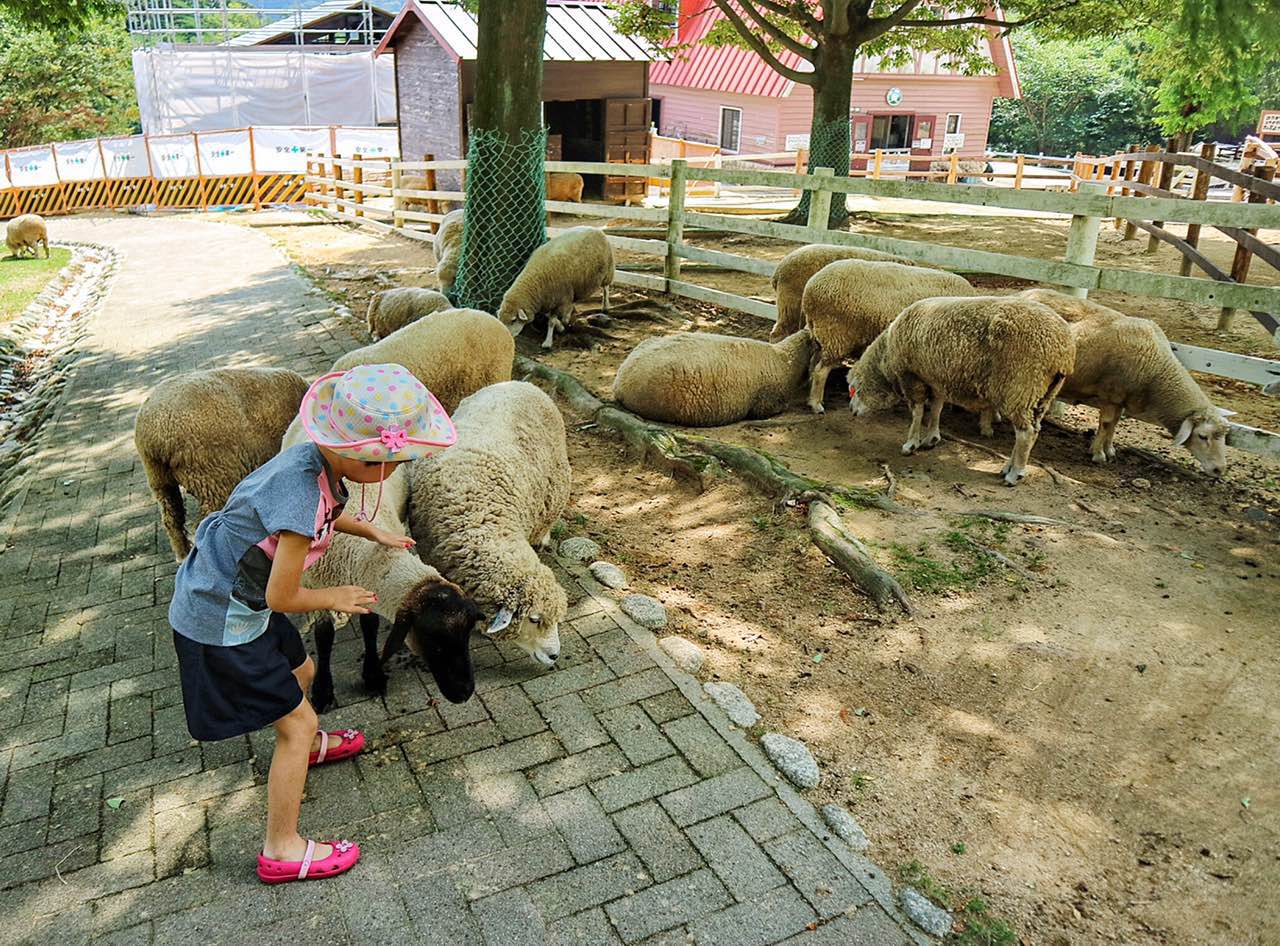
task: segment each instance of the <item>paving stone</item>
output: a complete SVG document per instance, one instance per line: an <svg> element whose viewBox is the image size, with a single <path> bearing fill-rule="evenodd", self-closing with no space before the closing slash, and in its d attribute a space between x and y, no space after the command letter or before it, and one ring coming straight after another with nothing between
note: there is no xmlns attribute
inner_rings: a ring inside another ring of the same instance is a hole
<svg viewBox="0 0 1280 946"><path fill-rule="evenodd" d="M616 826L626 838L630 846L643 860L655 882L664 882L704 866L702 859L686 838L657 803L650 801L615 813L613 817Z"/></svg>
<svg viewBox="0 0 1280 946"><path fill-rule="evenodd" d="M436 708L447 729L453 729L481 722L490 718L489 713L483 701L479 699L470 699L460 704L452 703L446 700L440 700Z"/></svg>
<svg viewBox="0 0 1280 946"><path fill-rule="evenodd" d="M94 946L150 946L153 934L152 923L148 921L93 939Z"/></svg>
<svg viewBox="0 0 1280 946"><path fill-rule="evenodd" d="M477 777L530 768L564 755L564 749L553 733L546 732L470 754L464 761L470 776Z"/></svg>
<svg viewBox="0 0 1280 946"><path fill-rule="evenodd" d="M594 908L548 924L546 931L548 943L552 946L621 946L621 942L617 937L607 917L601 908Z"/></svg>
<svg viewBox="0 0 1280 946"><path fill-rule="evenodd" d="M151 793L150 788L141 788L124 795L113 794L104 781L103 807L99 810L102 824L101 847L104 861L153 849L152 828ZM113 797L122 797L122 803L115 809L105 805L105 801Z"/></svg>
<svg viewBox="0 0 1280 946"><path fill-rule="evenodd" d="M201 754L198 746L170 755L106 772L104 790L108 797L114 795L126 795L144 788L195 773L201 767Z"/></svg>
<svg viewBox="0 0 1280 946"><path fill-rule="evenodd" d="M26 709L22 720L25 724L52 717L60 718L64 716L70 677L61 677L31 685L26 694Z"/></svg>
<svg viewBox="0 0 1280 946"><path fill-rule="evenodd" d="M807 746L802 742L786 735L777 733L767 733L761 739L761 745L771 762L797 787L807 790L816 787L819 781L819 771L817 763Z"/></svg>
<svg viewBox="0 0 1280 946"><path fill-rule="evenodd" d="M535 839L517 847L507 849L491 857L468 859L454 868L455 882L468 899L477 899L511 887L526 884L573 867L574 860L565 843L557 836L553 834Z"/></svg>
<svg viewBox="0 0 1280 946"><path fill-rule="evenodd" d="M865 852L870 846L869 839L856 819L846 810L838 805L832 804L826 804L821 809L822 817L832 831L856 851Z"/></svg>
<svg viewBox="0 0 1280 946"><path fill-rule="evenodd" d="M638 768L591 783L591 788L606 811L612 812L696 782L697 777L683 760L677 756L672 756Z"/></svg>
<svg viewBox="0 0 1280 946"><path fill-rule="evenodd" d="M587 616L578 617L573 620L573 627L585 640L597 635L621 629L621 625L615 620L611 614L603 610L601 606Z"/></svg>
<svg viewBox="0 0 1280 946"><path fill-rule="evenodd" d="M251 764L246 761L207 771L203 771L158 785L154 788L154 810L158 812L228 794L254 785L254 774ZM327 777L318 771L315 776L322 778Z"/></svg>
<svg viewBox="0 0 1280 946"><path fill-rule="evenodd" d="M631 637L628 633L620 628L616 628L590 638L589 645L594 652L599 655L616 675L622 677L655 667L655 661L648 651Z"/></svg>
<svg viewBox="0 0 1280 946"><path fill-rule="evenodd" d="M737 900L745 902L787 882L784 877L741 826L727 814L695 825L688 829L688 836L701 855Z"/></svg>
<svg viewBox="0 0 1280 946"><path fill-rule="evenodd" d="M88 866L97 860L93 837L70 840L50 845L32 848L23 852L0 858L0 891L26 883L55 875L55 868L69 872Z"/></svg>
<svg viewBox="0 0 1280 946"><path fill-rule="evenodd" d="M949 912L935 904L921 892L912 887L904 887L898 891L898 899L904 913L918 926L934 937L944 937L951 930L952 918Z"/></svg>
<svg viewBox="0 0 1280 946"><path fill-rule="evenodd" d="M153 742L151 736L144 736L132 741L98 749L77 757L64 759L57 766L57 780L74 780L84 778L111 771L151 759L153 755ZM189 749L191 741L189 737L182 740L182 746Z"/></svg>
<svg viewBox="0 0 1280 946"><path fill-rule="evenodd" d="M625 614L642 627L653 630L665 627L668 621L665 607L657 600L649 596L638 594L633 594L625 596L621 603L621 609Z"/></svg>
<svg viewBox="0 0 1280 946"><path fill-rule="evenodd" d="M843 914L809 932L804 932L786 940L779 946L913 946L912 941L883 910L876 907L868 907L857 911L851 916Z"/></svg>
<svg viewBox="0 0 1280 946"><path fill-rule="evenodd" d="M853 906L859 906L870 900L870 894L817 838L806 829L802 828L764 843L764 848L774 861L792 881L813 907L825 918L833 916Z"/></svg>
<svg viewBox="0 0 1280 946"><path fill-rule="evenodd" d="M476 921L468 909L466 900L447 873L415 878L399 878L400 892L419 937L412 942L447 944L451 946L482 946L483 941Z"/></svg>
<svg viewBox="0 0 1280 946"><path fill-rule="evenodd" d="M251 746L247 737L242 736L214 742L200 742L202 757L202 765L204 769L216 769L235 763L249 760L252 754Z"/></svg>
<svg viewBox="0 0 1280 946"><path fill-rule="evenodd" d="M540 732L546 728L546 723L520 686L509 686L482 695L483 702L505 738L509 740L519 739Z"/></svg>
<svg viewBox="0 0 1280 946"><path fill-rule="evenodd" d="M679 669L690 674L696 674L703 664L705 657L703 650L696 644L680 636L670 636L661 638L658 642L660 647L668 654Z"/></svg>
<svg viewBox="0 0 1280 946"><path fill-rule="evenodd" d="M631 762L636 765L642 765L673 754L675 750L657 727L639 705L630 703L601 714L599 720Z"/></svg>
<svg viewBox="0 0 1280 946"><path fill-rule="evenodd" d="M735 752L700 714L678 718L663 725L662 730L698 773L705 777L722 774L741 765L741 759Z"/></svg>
<svg viewBox="0 0 1280 946"><path fill-rule="evenodd" d="M479 799L474 796L471 783L468 779L464 763L459 758L420 769L415 774L423 796L436 822L443 827L454 826L485 817L486 811Z"/></svg>
<svg viewBox="0 0 1280 946"><path fill-rule="evenodd" d="M471 726L427 736L404 743L405 752L412 766L427 765L447 759L465 755L482 749L499 745L502 740L501 733L490 719Z"/></svg>
<svg viewBox="0 0 1280 946"><path fill-rule="evenodd" d="M501 836L493 825L485 821L474 821L459 826L443 828L437 832L411 840L395 851L389 859L393 873L403 880L437 874L456 864L472 859L490 858L506 848ZM405 893L406 904L410 904L409 895Z"/></svg>
<svg viewBox="0 0 1280 946"><path fill-rule="evenodd" d="M625 572L614 564L604 561L595 561L590 564L589 569L592 576L603 585L612 589L626 589L629 585Z"/></svg>
<svg viewBox="0 0 1280 946"><path fill-rule="evenodd" d="M185 806L156 812L154 820L156 863L156 874L159 879L206 866L210 863L210 856L203 805L191 804Z"/></svg>
<svg viewBox="0 0 1280 946"><path fill-rule="evenodd" d="M50 822L44 818L36 818L0 829L0 850L7 855L18 854L42 846L46 841L46 831ZM48 843L56 843L79 835L76 834L50 838Z"/></svg>
<svg viewBox="0 0 1280 946"><path fill-rule="evenodd" d="M662 796L660 802L678 826L683 827L748 804L774 793L750 768L744 767Z"/></svg>
<svg viewBox="0 0 1280 946"><path fill-rule="evenodd" d="M577 693L571 693L542 703L538 708L568 753L577 753L609 741L609 737Z"/></svg>
<svg viewBox="0 0 1280 946"><path fill-rule="evenodd" d="M586 537L575 536L563 540L558 547L558 556L568 561L577 563L590 561L598 557L601 550L599 544Z"/></svg>
<svg viewBox="0 0 1280 946"><path fill-rule="evenodd" d="M512 846L554 833L554 826L549 815L523 773L515 772L468 780L468 791L485 815L497 828L508 846Z"/></svg>
<svg viewBox="0 0 1280 946"><path fill-rule="evenodd" d="M211 902L186 910L169 914L154 921L154 946L189 946L192 942L215 943L246 942L245 930L260 928L278 917L269 887L260 891L240 890L231 898Z"/></svg>
<svg viewBox="0 0 1280 946"><path fill-rule="evenodd" d="M696 713L696 709L678 689L673 689L652 697L642 700L640 704L654 721L660 725L675 719L683 717Z"/></svg>
<svg viewBox="0 0 1280 946"><path fill-rule="evenodd" d="M753 704L737 686L731 683L713 681L704 684L703 689L726 714L732 722L743 728L749 728L759 721L760 717Z"/></svg>
<svg viewBox="0 0 1280 946"><path fill-rule="evenodd" d="M367 748L355 761L360 776L359 783L375 813L424 803L424 798L401 746L393 746L386 749L371 751Z"/></svg>
<svg viewBox="0 0 1280 946"><path fill-rule="evenodd" d="M764 893L747 902L739 903L724 910L692 921L688 926L689 939L698 946L766 946L802 930L817 919L815 912L791 886L785 885Z"/></svg>
<svg viewBox="0 0 1280 946"><path fill-rule="evenodd" d="M529 894L544 918L554 920L631 894L650 885L652 881L634 854L627 852L573 869L530 885Z"/></svg>
<svg viewBox="0 0 1280 946"><path fill-rule="evenodd" d="M54 779L54 768L52 764L44 764L13 773L9 778L3 808L0 808L0 825L16 824L37 817L47 817L50 813Z"/></svg>
<svg viewBox="0 0 1280 946"><path fill-rule="evenodd" d="M626 844L591 792L585 786L552 796L546 800L546 810L578 863L587 863L626 849Z"/></svg>
<svg viewBox="0 0 1280 946"><path fill-rule="evenodd" d="M626 771L630 765L619 749L610 743L580 752L532 769L529 773L530 780L539 796L545 796L605 778Z"/></svg>
<svg viewBox="0 0 1280 946"><path fill-rule="evenodd" d="M614 679L614 675L602 661L594 661L541 675L523 684L525 691L535 703L541 703L569 693L580 691Z"/></svg>
<svg viewBox="0 0 1280 946"><path fill-rule="evenodd" d="M53 843L96 833L100 825L102 776L91 775L80 779L62 782L55 787L52 799L52 815L49 821L47 841ZM14 850L4 844L0 843L0 850Z"/></svg>
<svg viewBox="0 0 1280 946"><path fill-rule="evenodd" d="M517 889L502 892L475 902L471 907L478 920L486 943L490 946L545 946L547 939L542 918L524 890Z"/></svg>
<svg viewBox="0 0 1280 946"><path fill-rule="evenodd" d="M413 941L411 919L399 890L398 879L392 873L385 859L371 853L362 844L362 854L358 869L352 871L345 877L337 894L342 917L353 942L360 944L378 944L385 946ZM309 942L324 942L322 938Z"/></svg>
<svg viewBox="0 0 1280 946"><path fill-rule="evenodd" d="M730 896L711 871L704 869L650 888L641 892L606 905L605 910L624 942L631 943L657 932L682 924L727 906L731 901Z"/></svg>
<svg viewBox="0 0 1280 946"><path fill-rule="evenodd" d="M795 816L777 797L769 797L735 810L733 815L755 841L762 842L792 831L796 826Z"/></svg>
<svg viewBox="0 0 1280 946"><path fill-rule="evenodd" d="M652 696L673 688L675 684L658 668L654 668L587 689L582 694L583 701L593 712L598 713Z"/></svg>

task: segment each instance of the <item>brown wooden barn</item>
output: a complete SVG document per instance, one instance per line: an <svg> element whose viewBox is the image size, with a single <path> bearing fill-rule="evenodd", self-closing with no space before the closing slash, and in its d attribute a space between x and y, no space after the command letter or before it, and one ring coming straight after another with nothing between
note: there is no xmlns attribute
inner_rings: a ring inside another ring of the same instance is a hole
<svg viewBox="0 0 1280 946"><path fill-rule="evenodd" d="M616 31L603 4L596 2L554 2L548 4L544 59L543 95L549 160L647 163L651 114L647 69L655 53L642 42ZM420 160L427 152L439 159L465 158L467 147L467 116L475 96L478 23L459 3L432 0L409 0L385 34L374 55L394 51L400 149L405 160ZM587 176L587 194L620 201L643 196L644 180L637 178Z"/></svg>

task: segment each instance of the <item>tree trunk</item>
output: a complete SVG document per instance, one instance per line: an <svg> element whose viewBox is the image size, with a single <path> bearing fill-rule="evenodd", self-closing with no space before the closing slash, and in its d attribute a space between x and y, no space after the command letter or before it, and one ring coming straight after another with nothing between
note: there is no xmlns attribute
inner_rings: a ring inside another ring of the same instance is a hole
<svg viewBox="0 0 1280 946"><path fill-rule="evenodd" d="M493 312L533 250L545 241L545 133L542 122L543 47L546 17L546 0L479 0L475 101L469 134L466 211L462 255L455 287L456 303Z"/></svg>
<svg viewBox="0 0 1280 946"><path fill-rule="evenodd" d="M852 69L858 45L854 37L846 36L825 36L819 46L814 66L815 82L807 174L817 167L831 167L838 178L849 175L851 146L850 125L852 82ZM842 229L848 220L847 202L843 195L834 195L829 216L828 229ZM781 222L801 225L807 224L811 192L805 192L796 207Z"/></svg>

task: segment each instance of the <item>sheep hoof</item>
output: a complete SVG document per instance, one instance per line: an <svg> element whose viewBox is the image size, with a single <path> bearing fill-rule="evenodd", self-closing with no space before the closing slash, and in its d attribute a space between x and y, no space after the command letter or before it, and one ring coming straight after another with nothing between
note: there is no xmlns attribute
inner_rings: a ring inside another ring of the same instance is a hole
<svg viewBox="0 0 1280 946"><path fill-rule="evenodd" d="M1099 451L1092 454L1092 461L1096 464L1105 464L1109 458L1106 453L1102 451Z"/></svg>
<svg viewBox="0 0 1280 946"><path fill-rule="evenodd" d="M318 674L312 685L311 700L313 707L317 713L322 713L335 706L332 678L322 679Z"/></svg>
<svg viewBox="0 0 1280 946"><path fill-rule="evenodd" d="M913 441L908 441L902 445L901 451L905 455L910 455L915 452L919 445Z"/></svg>
<svg viewBox="0 0 1280 946"><path fill-rule="evenodd" d="M942 439L940 432L927 436L920 446L921 449L931 449L940 443Z"/></svg>
<svg viewBox="0 0 1280 946"><path fill-rule="evenodd" d="M1003 481L1009 486L1015 486L1024 477L1024 471L1017 471L1010 469L1003 474Z"/></svg>
<svg viewBox="0 0 1280 946"><path fill-rule="evenodd" d="M821 414L825 413L825 406L821 403L816 403L810 402L809 406L812 412L816 414Z"/></svg>
<svg viewBox="0 0 1280 946"><path fill-rule="evenodd" d="M1116 457L1116 449L1113 447L1107 447L1105 453L1107 461L1114 460Z"/></svg>
<svg viewBox="0 0 1280 946"><path fill-rule="evenodd" d="M381 664L376 655L371 659L366 659L362 671L362 679L365 686L369 691L380 697L385 697L388 681L388 677L382 668Z"/></svg>
<svg viewBox="0 0 1280 946"><path fill-rule="evenodd" d="M994 436L994 429L991 425L980 427L980 435L986 438L990 438Z"/></svg>

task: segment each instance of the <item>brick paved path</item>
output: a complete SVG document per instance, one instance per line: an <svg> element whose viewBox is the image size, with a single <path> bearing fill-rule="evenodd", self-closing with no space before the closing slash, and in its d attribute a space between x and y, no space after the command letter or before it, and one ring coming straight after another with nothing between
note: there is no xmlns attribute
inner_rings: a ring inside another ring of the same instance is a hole
<svg viewBox="0 0 1280 946"><path fill-rule="evenodd" d="M303 809L304 835L359 839L367 854L351 875L319 885L262 886L251 872L263 821L270 732L201 746L186 734L166 612L174 569L131 439L135 409L156 381L192 367L260 363L318 372L354 342L261 233L193 220L120 218L58 221L61 236L105 242L126 254L112 293L96 321L35 473L0 527L0 730L1 942L73 944L490 944L773 944L896 946L913 938L889 911L884 875L823 834L819 820L722 716L587 576L562 574L573 605L558 669L540 673L520 652L477 641L478 693L467 705L432 705L430 677L405 662L395 669L385 705L359 688L357 636L343 633L334 655L338 706L327 722L365 728L373 748L356 761L312 772Z"/></svg>

